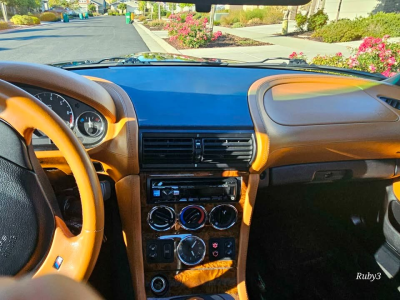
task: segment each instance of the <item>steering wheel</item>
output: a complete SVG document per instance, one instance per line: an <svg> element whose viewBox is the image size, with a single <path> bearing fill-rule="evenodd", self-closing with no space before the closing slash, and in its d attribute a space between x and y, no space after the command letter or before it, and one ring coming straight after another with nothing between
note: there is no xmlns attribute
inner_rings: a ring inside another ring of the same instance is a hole
<svg viewBox="0 0 400 300"><path fill-rule="evenodd" d="M17 276L29 273L34 277L54 273L62 274L78 281L87 280L93 269L99 253L103 237L104 213L102 194L98 178L91 161L83 146L66 124L49 108L27 92L5 81L0 80L0 275ZM32 135L35 128L45 133L63 154L73 173L81 197L83 222L81 233L75 237L69 230L62 219L54 192L46 175L34 153L32 143Z"/></svg>

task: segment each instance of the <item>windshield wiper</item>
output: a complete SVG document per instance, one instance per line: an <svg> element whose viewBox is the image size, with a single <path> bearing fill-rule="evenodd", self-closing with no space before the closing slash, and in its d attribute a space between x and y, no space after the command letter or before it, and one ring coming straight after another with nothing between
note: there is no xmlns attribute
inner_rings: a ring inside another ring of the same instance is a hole
<svg viewBox="0 0 400 300"><path fill-rule="evenodd" d="M287 61L287 63L284 62L280 64L289 65L309 65L306 60L303 59L282 57L274 57L272 58L267 58L261 61L254 63L265 63L270 61L279 60Z"/></svg>

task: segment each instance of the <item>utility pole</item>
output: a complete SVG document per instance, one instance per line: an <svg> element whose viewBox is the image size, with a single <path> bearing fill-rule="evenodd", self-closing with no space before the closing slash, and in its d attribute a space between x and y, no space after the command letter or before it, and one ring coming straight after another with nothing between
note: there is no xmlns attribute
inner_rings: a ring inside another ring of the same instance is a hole
<svg viewBox="0 0 400 300"><path fill-rule="evenodd" d="M339 0L338 10L337 12L336 19L336 23L338 21L341 8L342 2L342 0Z"/></svg>
<svg viewBox="0 0 400 300"><path fill-rule="evenodd" d="M0 2L1 4L3 16L5 22L8 22L7 14L6 5L2 2Z"/></svg>

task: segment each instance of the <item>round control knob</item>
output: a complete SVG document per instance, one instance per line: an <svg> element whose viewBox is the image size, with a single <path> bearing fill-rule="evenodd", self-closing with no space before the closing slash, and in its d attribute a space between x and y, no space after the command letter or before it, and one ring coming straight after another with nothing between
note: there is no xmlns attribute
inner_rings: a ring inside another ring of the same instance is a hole
<svg viewBox="0 0 400 300"><path fill-rule="evenodd" d="M205 224L207 220L207 213L204 207L196 205L191 205L184 207L181 211L179 217L179 221L182 227L183 228L187 230L197 230L203 227L204 227Z"/></svg>
<svg viewBox="0 0 400 300"><path fill-rule="evenodd" d="M161 296L165 294L167 290L168 286L167 278L166 280L163 276L158 275L154 277L153 277L150 284L150 287L153 293L157 296Z"/></svg>
<svg viewBox="0 0 400 300"><path fill-rule="evenodd" d="M236 209L233 205L227 204L223 204L215 207L211 210L209 218L210 222L210 223L214 228L219 230L223 230L227 229L231 227L236 223L238 214Z"/></svg>
<svg viewBox="0 0 400 300"><path fill-rule="evenodd" d="M152 208L150 212L148 214L147 221L150 227L155 230L158 231L164 231L168 230L173 227L176 221L176 218L175 211L171 208L167 206L157 206L153 208Z"/></svg>

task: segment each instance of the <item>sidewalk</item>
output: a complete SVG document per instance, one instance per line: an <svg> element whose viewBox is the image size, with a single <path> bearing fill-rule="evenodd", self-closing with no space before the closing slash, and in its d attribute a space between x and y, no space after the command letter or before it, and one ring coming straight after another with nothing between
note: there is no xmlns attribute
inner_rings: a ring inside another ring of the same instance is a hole
<svg viewBox="0 0 400 300"><path fill-rule="evenodd" d="M159 47L154 50L148 45L150 51L161 51L173 53L179 53L192 56L229 59L243 61L255 61L264 59L270 57L287 57L294 52L302 52L309 58L315 57L319 54L324 55L332 55L341 52L346 56L351 54L349 47L358 47L360 41L345 43L330 44L291 37L281 36L277 36L281 31L281 24L267 25L239 28L236 29L218 26L214 26L214 31L219 31L241 37L248 38L258 41L273 44L268 46L231 47L217 48L209 48L178 50L166 43L163 39L167 37L166 31L151 31L140 24L134 24L136 29L147 44L153 41L145 41L151 37ZM289 32L293 32L295 29L294 21L289 24Z"/></svg>

